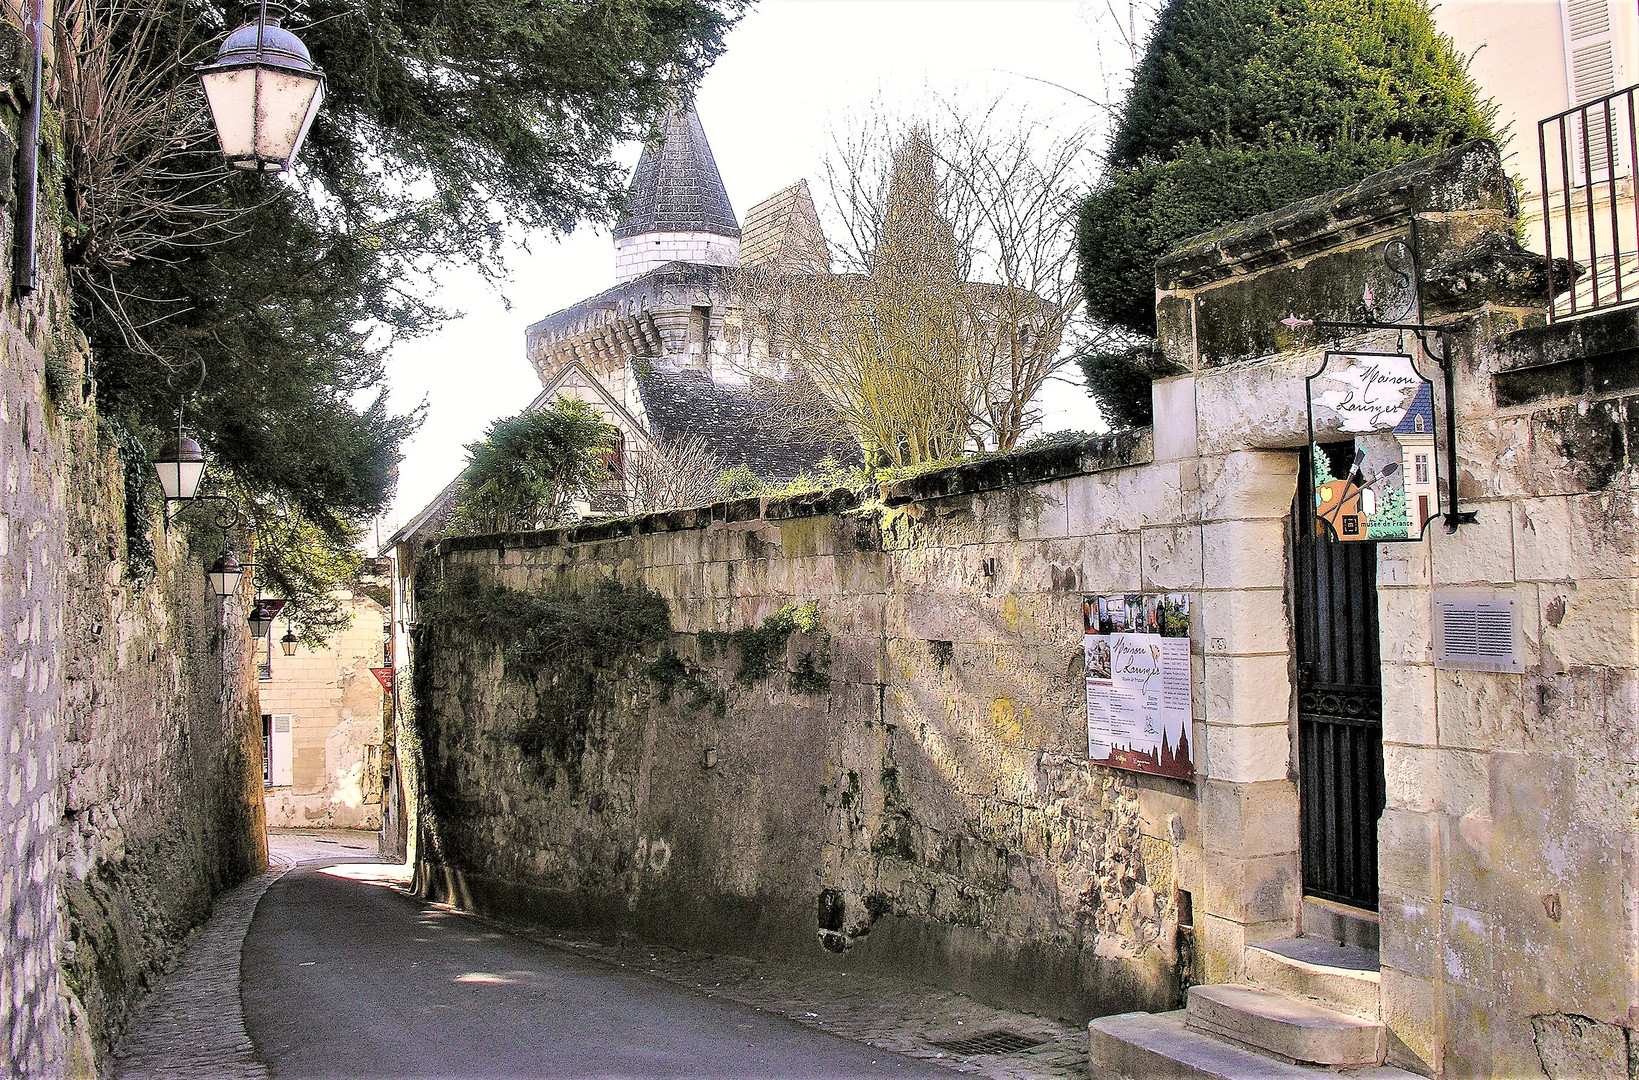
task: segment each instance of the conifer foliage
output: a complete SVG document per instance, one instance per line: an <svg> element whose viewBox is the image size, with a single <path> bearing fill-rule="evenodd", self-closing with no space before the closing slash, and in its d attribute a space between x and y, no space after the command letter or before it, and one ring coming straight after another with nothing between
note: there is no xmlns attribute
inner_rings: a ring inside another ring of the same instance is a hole
<svg viewBox="0 0 1639 1080"><path fill-rule="evenodd" d="M1147 346L1154 333L1154 267L1169 247L1198 233L1359 179L1475 137L1491 137L1494 109L1478 99L1464 60L1434 25L1427 0L1171 0L1160 13L1111 141L1106 178L1083 203L1078 241L1088 317L1129 334L1129 348L1110 348L1082 358L1090 389L1114 427L1149 423Z"/></svg>
<svg viewBox="0 0 1639 1080"><path fill-rule="evenodd" d="M209 479L244 499L256 531L273 536L289 525L302 543L268 542L257 560L261 586L296 599L297 619L312 621L367 521L390 502L400 446L416 425L417 415L393 415L380 393L390 344L432 330L448 315L429 303L429 271L456 262L499 274L503 237L524 238L615 215L626 175L612 153L617 144L646 136L667 106L694 89L748 0L306 0L289 21L327 74L328 95L292 173L277 178L234 174L222 161L195 69L247 15L241 0L60 0L55 9L55 106L62 124L60 184L45 200L61 228L77 323L90 341L100 409L134 458L151 454L174 425L179 398L188 395L187 425L214 456Z"/></svg>

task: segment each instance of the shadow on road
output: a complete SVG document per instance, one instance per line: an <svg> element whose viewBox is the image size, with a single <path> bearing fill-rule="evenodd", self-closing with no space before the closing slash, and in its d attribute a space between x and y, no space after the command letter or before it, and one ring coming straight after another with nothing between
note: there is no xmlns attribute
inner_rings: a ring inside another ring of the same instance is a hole
<svg viewBox="0 0 1639 1080"><path fill-rule="evenodd" d="M736 1003L710 998L491 928L483 922L423 902L404 892L408 868L382 863L354 862L296 868L271 887L261 901L244 944L241 985L246 1025L259 1057L274 1077L633 1078L917 1077L947 1079L949 1069L857 1044Z"/></svg>

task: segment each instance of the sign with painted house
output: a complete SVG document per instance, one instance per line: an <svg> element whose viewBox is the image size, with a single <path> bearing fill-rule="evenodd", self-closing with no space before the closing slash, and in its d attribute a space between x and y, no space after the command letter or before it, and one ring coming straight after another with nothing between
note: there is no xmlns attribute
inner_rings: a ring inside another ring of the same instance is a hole
<svg viewBox="0 0 1639 1080"><path fill-rule="evenodd" d="M1308 379L1308 403L1317 529L1334 540L1348 542L1387 542L1420 540L1428 524L1440 514L1432 383L1420 376L1410 355L1328 352L1322 368Z"/></svg>

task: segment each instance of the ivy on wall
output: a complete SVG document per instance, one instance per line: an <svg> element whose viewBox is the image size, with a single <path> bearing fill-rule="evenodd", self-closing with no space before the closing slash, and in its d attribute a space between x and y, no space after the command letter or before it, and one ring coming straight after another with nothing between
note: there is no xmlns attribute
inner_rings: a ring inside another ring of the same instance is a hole
<svg viewBox="0 0 1639 1080"><path fill-rule="evenodd" d="M633 674L654 683L657 703L667 702L681 688L685 707L726 714L729 688L710 669L682 658L670 644L674 632L666 599L648 586L605 577L585 592L566 587L529 592L495 584L475 569L453 568L436 581L426 579L417 588L422 598L417 647L449 647L465 641L484 642L501 651L503 679L533 688L529 705L515 721L510 737L529 760L560 762L572 782L577 782L582 752L600 720L617 707L622 687ZM793 692L822 694L830 688L828 635L823 632L816 603L787 604L756 627L699 633L701 656L727 659L731 651L739 656L731 681L745 688L772 677L792 635L816 635L813 646L799 657L788 681ZM428 662L416 665L413 689L418 717L435 716L431 700L431 652L422 652Z"/></svg>

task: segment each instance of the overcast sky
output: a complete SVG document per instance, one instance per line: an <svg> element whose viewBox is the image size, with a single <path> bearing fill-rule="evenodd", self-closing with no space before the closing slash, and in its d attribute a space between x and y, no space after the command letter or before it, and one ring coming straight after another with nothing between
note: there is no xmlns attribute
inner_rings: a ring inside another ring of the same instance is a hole
<svg viewBox="0 0 1639 1080"><path fill-rule="evenodd" d="M767 195L803 177L819 191L822 161L834 126L877 101L898 112L913 112L934 96L985 102L1000 93L1040 122L1068 130L1100 120L1092 106L1047 82L1102 100L1128 62L1128 52L1110 12L1128 8L1127 0L761 0L728 37L726 51L703 82L696 104L737 215ZM531 250L509 260L509 279L498 288L485 285L471 272L453 268L440 276L438 301L465 314L432 336L396 347L388 362L391 406L401 412L427 400L427 422L406 447L395 511L380 523L382 537L426 504L465 464L464 444L480 437L489 422L524 408L541 387L522 350L526 325L613 285L613 245L607 230L586 227L569 238L528 237ZM1048 395L1048 429L1094 429L1097 415L1080 387L1063 384ZM622 159L633 164L641 147L632 145Z"/></svg>

